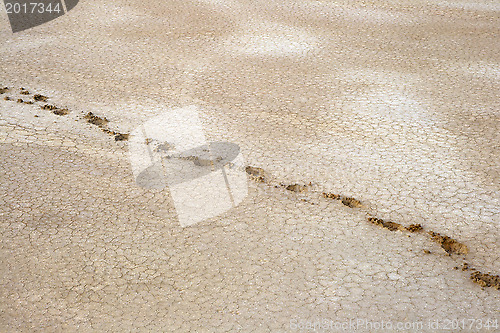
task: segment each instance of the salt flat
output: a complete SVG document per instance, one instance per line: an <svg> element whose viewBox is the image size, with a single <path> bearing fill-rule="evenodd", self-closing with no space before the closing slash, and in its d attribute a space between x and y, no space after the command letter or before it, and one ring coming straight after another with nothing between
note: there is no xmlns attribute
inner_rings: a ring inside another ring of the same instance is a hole
<svg viewBox="0 0 500 333"><path fill-rule="evenodd" d="M358 1L167 1L159 3L120 1L80 1L77 7L58 19L13 35L4 11L0 16L0 88L7 87L0 96L0 150L1 180L0 189L0 331L234 331L293 331L298 325L322 319L337 323L361 320L413 324L408 331L437 331L428 321L445 326L448 320L459 320L458 331L495 331L494 327L468 326L500 319L499 290L469 278L475 272L500 274L500 108L499 3L494 1L382 1L377 3ZM236 208L187 228L180 227L169 190L149 190L136 186L130 165L127 141L118 141L83 117L90 112L106 120L109 131L126 134L142 123L170 109L197 106L208 140L239 144L247 165L265 169L265 183L249 177L247 197ZM429 236L431 230L467 246L468 253L447 252ZM423 231L389 230L368 221L370 217L406 226L421 224ZM333 195L358 199L362 207L348 207ZM64 116L42 108L45 103L69 111ZM374 331L361 321L345 330ZM304 193L285 189L292 184L307 185ZM34 93L49 97L46 102L34 100Z"/></svg>

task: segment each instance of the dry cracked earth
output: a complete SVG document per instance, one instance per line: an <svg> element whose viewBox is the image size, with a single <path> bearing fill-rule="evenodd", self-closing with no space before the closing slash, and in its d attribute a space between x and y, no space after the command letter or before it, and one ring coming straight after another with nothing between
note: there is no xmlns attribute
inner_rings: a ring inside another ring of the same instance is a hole
<svg viewBox="0 0 500 333"><path fill-rule="evenodd" d="M0 332L116 332L133 331L156 332L260 332L319 331L318 321L353 325L328 327L328 331L375 331L365 322L409 324L399 330L412 332L450 330L495 332L500 318L500 81L500 3L493 1L273 1L210 1L98 1L81 1L70 13L36 28L13 34L4 11L0 15ZM238 206L218 216L185 228L180 226L170 191L139 188L134 180L128 155L129 135L137 126L165 111L192 105L198 106L208 140L237 143L246 161L249 193Z"/></svg>

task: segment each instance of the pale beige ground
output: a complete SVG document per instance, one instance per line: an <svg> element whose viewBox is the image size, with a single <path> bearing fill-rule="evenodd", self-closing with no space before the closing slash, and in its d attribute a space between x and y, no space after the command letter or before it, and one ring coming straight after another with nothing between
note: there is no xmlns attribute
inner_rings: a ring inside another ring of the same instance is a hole
<svg viewBox="0 0 500 333"><path fill-rule="evenodd" d="M0 85L14 88L0 97L0 331L181 331L291 331L294 320L328 319L337 322L352 320L423 322L423 331L430 331L427 321L461 319L500 319L500 292L470 282L470 271L454 270L465 261L481 271L500 274L500 102L500 3L496 1L271 1L81 1L75 9L59 19L13 36L4 11L0 16ZM335 201L318 199L313 206L294 193L249 181L249 196L234 210L186 229L179 227L169 191L149 191L136 187L129 165L126 142L117 142L81 118L88 111L108 118L112 129L125 133L168 108L199 105L209 139L230 141L240 145L248 164L265 168L277 182L315 183L315 189L352 196L366 204L363 209L351 209ZM466 243L470 252L467 256L448 256L424 235L389 231L367 223L367 213L407 225L413 222ZM3 100L4 96L29 99L19 93L19 87L51 97L48 102L69 108L71 114L59 117L40 107Z"/></svg>

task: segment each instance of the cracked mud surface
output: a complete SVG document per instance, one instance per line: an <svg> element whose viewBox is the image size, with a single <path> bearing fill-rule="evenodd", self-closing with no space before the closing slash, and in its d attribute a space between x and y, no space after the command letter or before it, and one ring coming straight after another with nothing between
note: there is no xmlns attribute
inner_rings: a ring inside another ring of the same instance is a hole
<svg viewBox="0 0 500 333"><path fill-rule="evenodd" d="M281 1L267 2L233 1L105 2L99 0L82 4L60 19L18 34L12 34L5 16L0 21L0 148L0 332L41 331L264 332L290 332L290 320L323 318L339 321L361 318L373 321L420 321L454 319L500 319L498 276L500 269L500 195L499 104L498 6L492 3L436 2L381 2ZM217 217L187 228L180 228L170 192L137 188L129 165L127 136L135 127L170 108L199 105L207 140L238 143L247 165L249 194L239 206ZM92 124L84 117L90 113L97 118ZM61 117L53 112L66 109L70 112ZM41 109L46 103L56 109Z"/></svg>
<svg viewBox="0 0 500 333"><path fill-rule="evenodd" d="M432 231L428 231L431 240L439 244L444 251L448 254L466 255L470 252L467 246L447 236L441 235ZM412 224L407 227L395 222L389 221L385 221L381 219L373 217L368 217L368 221L376 225L384 228L390 231L408 231L412 233L424 231L424 227L419 224ZM493 287L500 290L498 284L500 281L498 275L492 275L479 272L473 272L470 278L476 283L483 287ZM321 197L329 199L340 200L346 206L353 208L359 208L363 206L359 200L352 198L346 198L341 195L322 192ZM269 174L261 168L251 166L247 166L245 170L249 174L253 176L255 181L264 182L259 176ZM304 192L308 189L306 185L292 184L288 185L281 183L280 185L287 190L295 192ZM462 267L462 271L470 270L469 263L464 263ZM432 253L428 250L423 250L427 255ZM371 216L371 212L368 212L367 216ZM308 199L303 201L310 202ZM272 183L267 184L272 186ZM472 270L476 270L474 267Z"/></svg>

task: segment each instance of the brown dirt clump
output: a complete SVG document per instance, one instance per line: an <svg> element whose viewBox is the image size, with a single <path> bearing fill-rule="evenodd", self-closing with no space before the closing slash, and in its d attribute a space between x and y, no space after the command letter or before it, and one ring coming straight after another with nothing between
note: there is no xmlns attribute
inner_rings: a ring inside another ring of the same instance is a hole
<svg viewBox="0 0 500 333"><path fill-rule="evenodd" d="M45 110L49 110L52 111L58 109L55 105L52 105L46 104L42 106L41 105L41 109Z"/></svg>
<svg viewBox="0 0 500 333"><path fill-rule="evenodd" d="M422 231L423 229L423 227L419 224L412 224L406 228L407 230L411 232L415 232Z"/></svg>
<svg viewBox="0 0 500 333"><path fill-rule="evenodd" d="M24 104L34 104L33 101L24 101Z"/></svg>
<svg viewBox="0 0 500 333"><path fill-rule="evenodd" d="M498 290L500 290L500 276L498 275L494 275L483 273L477 271L472 273L470 277L473 281L474 282L478 284L482 287L492 287Z"/></svg>
<svg viewBox="0 0 500 333"><path fill-rule="evenodd" d="M430 235L432 240L437 243L440 244L443 249L449 254L462 254L464 255L468 253L468 249L467 246L447 236L443 236L438 233L435 233L431 231L429 231L429 235Z"/></svg>
<svg viewBox="0 0 500 333"><path fill-rule="evenodd" d="M8 96L6 96L5 95L4 100L8 101L12 99Z"/></svg>
<svg viewBox="0 0 500 333"><path fill-rule="evenodd" d="M246 172L256 180L262 182L264 182L266 177L265 172L262 168L247 166L245 169Z"/></svg>
<svg viewBox="0 0 500 333"><path fill-rule="evenodd" d="M343 199L342 197L342 203L346 206L350 207L351 208L357 208L362 207L362 205L360 201L356 199L348 197L344 197Z"/></svg>
<svg viewBox="0 0 500 333"><path fill-rule="evenodd" d="M69 114L69 110L67 109L58 109L51 111L56 115L63 116Z"/></svg>
<svg viewBox="0 0 500 333"><path fill-rule="evenodd" d="M17 99L17 103L22 103L25 101L22 99Z"/></svg>
<svg viewBox="0 0 500 333"><path fill-rule="evenodd" d="M119 133L115 135L115 141L125 141L129 139L129 134L127 134Z"/></svg>
<svg viewBox="0 0 500 333"><path fill-rule="evenodd" d="M406 230L406 228L400 224L398 223L387 221L382 220L382 219L375 218L371 217L373 218L368 218L368 221L374 224L378 225L391 231L395 231L399 230L402 231Z"/></svg>
<svg viewBox="0 0 500 333"><path fill-rule="evenodd" d="M112 135L114 135L119 134L114 131L110 130L106 128L102 128L101 130L106 133Z"/></svg>
<svg viewBox="0 0 500 333"><path fill-rule="evenodd" d="M323 192L322 195L325 198L337 200L340 200L341 198L341 196L336 194L331 193L327 193Z"/></svg>
<svg viewBox="0 0 500 333"><path fill-rule="evenodd" d="M49 98L40 94L35 94L33 97L35 101L39 101L46 102L48 99Z"/></svg>
<svg viewBox="0 0 500 333"><path fill-rule="evenodd" d="M69 114L69 110L64 108L64 109L59 108L54 105L46 104L40 107L44 110L49 110L56 115L62 116L65 115Z"/></svg>
<svg viewBox="0 0 500 333"><path fill-rule="evenodd" d="M288 185L284 188L287 190L295 192L302 192L307 191L307 187L306 185L294 184L290 184L292 185Z"/></svg>
<svg viewBox="0 0 500 333"><path fill-rule="evenodd" d="M20 94L25 95L29 95L30 93L30 92L26 90L22 90L20 93Z"/></svg>
<svg viewBox="0 0 500 333"><path fill-rule="evenodd" d="M9 91L10 89L7 87L2 87L4 88L0 88L0 94L3 94Z"/></svg>
<svg viewBox="0 0 500 333"><path fill-rule="evenodd" d="M129 139L129 134L121 133L116 132L108 129L109 128L103 127L101 127L105 125L96 125L100 127L102 131L110 135L115 136L115 141L125 141ZM105 118L107 122L107 120L105 117L104 120Z"/></svg>
<svg viewBox="0 0 500 333"><path fill-rule="evenodd" d="M99 127L103 127L106 126L109 121L108 119L104 117L102 118L93 114L92 112L88 112L84 117L86 120L87 118L87 122L97 126Z"/></svg>

